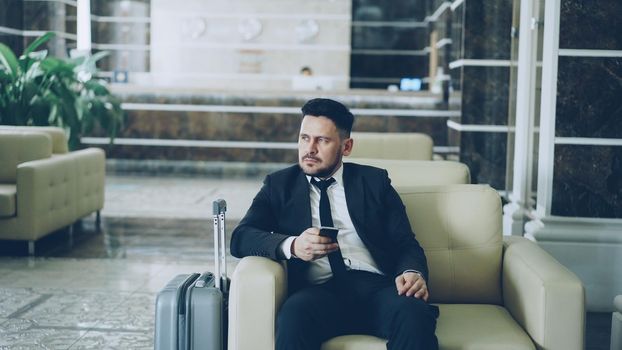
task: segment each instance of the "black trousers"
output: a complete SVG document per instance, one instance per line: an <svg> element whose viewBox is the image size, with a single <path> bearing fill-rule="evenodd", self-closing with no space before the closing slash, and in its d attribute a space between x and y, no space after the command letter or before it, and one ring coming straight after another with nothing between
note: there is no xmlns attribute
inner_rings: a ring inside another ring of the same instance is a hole
<svg viewBox="0 0 622 350"><path fill-rule="evenodd" d="M350 334L366 334L388 339L387 349L414 350L438 350L438 343L435 333L438 308L414 297L399 296L393 278L364 271L351 270L347 272L346 276L339 280L332 279L325 283L300 289L286 299L277 316L276 335L276 350L319 350L322 343L333 337Z"/></svg>

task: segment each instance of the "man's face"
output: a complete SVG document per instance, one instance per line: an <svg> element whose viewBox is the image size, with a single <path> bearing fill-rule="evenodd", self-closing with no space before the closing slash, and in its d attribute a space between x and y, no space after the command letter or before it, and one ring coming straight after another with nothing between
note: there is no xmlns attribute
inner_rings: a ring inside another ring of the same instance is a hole
<svg viewBox="0 0 622 350"><path fill-rule="evenodd" d="M341 164L342 157L350 154L354 142L349 138L342 141L337 128L333 121L325 117L319 116L320 117L306 115L302 120L298 143L299 164L305 174L320 177L329 177L336 171Z"/></svg>

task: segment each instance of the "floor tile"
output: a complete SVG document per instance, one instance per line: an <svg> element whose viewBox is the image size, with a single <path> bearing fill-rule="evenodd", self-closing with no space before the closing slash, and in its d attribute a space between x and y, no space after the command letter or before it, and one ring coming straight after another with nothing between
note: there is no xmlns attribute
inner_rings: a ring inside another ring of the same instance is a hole
<svg viewBox="0 0 622 350"><path fill-rule="evenodd" d="M154 347L152 332L111 332L89 331L68 349L73 350L89 350L93 349L104 350L130 349L135 350L152 350Z"/></svg>
<svg viewBox="0 0 622 350"><path fill-rule="evenodd" d="M96 326L97 329L114 329L127 331L128 330L149 332L153 332L155 321L155 307L156 293L135 293L128 297L100 322Z"/></svg>
<svg viewBox="0 0 622 350"><path fill-rule="evenodd" d="M51 296L43 302L22 314L20 318L31 320L41 327L71 327L83 329L93 327L101 321L126 299L131 295L130 293L118 292L83 291L73 290L51 290L43 290L42 293L51 294Z"/></svg>
<svg viewBox="0 0 622 350"><path fill-rule="evenodd" d="M18 319L0 319L0 349L22 350L45 349L68 349L84 335L87 333L86 330L78 330L58 328L41 328L34 322L30 320Z"/></svg>
<svg viewBox="0 0 622 350"><path fill-rule="evenodd" d="M8 269L0 268L0 279L3 275L4 276L12 272L12 271Z"/></svg>
<svg viewBox="0 0 622 350"><path fill-rule="evenodd" d="M2 256L0 259L0 270L5 271L12 271L23 268L35 266L41 258L27 258L7 256Z"/></svg>
<svg viewBox="0 0 622 350"><path fill-rule="evenodd" d="M70 273L66 273L62 271L48 271L37 269L30 270L32 271L19 270L0 277L0 286L6 286L26 288L62 288L70 283L79 276L76 274Z"/></svg>
<svg viewBox="0 0 622 350"><path fill-rule="evenodd" d="M7 318L13 315L17 312L40 300L43 296L42 294L30 289L14 288L0 288L0 318Z"/></svg>
<svg viewBox="0 0 622 350"><path fill-rule="evenodd" d="M103 211L105 216L179 218L210 218L212 214L212 201L223 197L228 203L228 217L238 219L242 217L250 205L254 196L261 187L261 179L231 179L157 178L144 177L140 178L116 176L107 178L106 185L106 206ZM166 195L163 195L163 188L167 188Z"/></svg>

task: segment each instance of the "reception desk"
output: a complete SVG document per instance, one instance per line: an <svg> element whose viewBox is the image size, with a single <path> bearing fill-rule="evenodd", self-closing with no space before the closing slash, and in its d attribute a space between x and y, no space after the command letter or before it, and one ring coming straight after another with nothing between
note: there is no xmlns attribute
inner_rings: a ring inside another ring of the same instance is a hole
<svg viewBox="0 0 622 350"><path fill-rule="evenodd" d="M127 115L126 127L115 140L113 145L106 146L108 157L116 159L153 160L249 162L266 162L289 163L296 161L296 145L300 122L300 107L308 100L315 97L327 97L336 99L347 105L356 116L354 131L393 132L416 132L428 134L433 138L436 153L444 154L450 151L446 124L448 119L459 116L460 111L441 106L439 94L351 90L340 92L322 93L318 92L242 93L194 89L173 89L136 87L129 85L115 85L112 90L124 100L122 106ZM84 144L107 144L109 141L102 132L97 131L83 139Z"/></svg>

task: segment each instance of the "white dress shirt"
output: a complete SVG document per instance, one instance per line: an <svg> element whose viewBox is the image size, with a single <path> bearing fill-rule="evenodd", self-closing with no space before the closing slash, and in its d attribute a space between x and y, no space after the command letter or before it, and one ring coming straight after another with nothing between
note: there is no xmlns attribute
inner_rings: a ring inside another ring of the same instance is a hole
<svg viewBox="0 0 622 350"><path fill-rule="evenodd" d="M333 226L339 229L337 240L347 269L363 270L372 272L382 274L370 253L360 238L352 222L347 206L344 186L343 185L343 163L333 175L335 182L328 187L327 191L331 208L331 213L333 221ZM307 277L309 282L316 284L323 283L332 277L332 274L328 258L328 256L309 262L310 266ZM312 176L306 176L310 187L310 201L312 222L312 226L317 228L321 227L320 220L319 205L321 193L319 189L314 185L310 183ZM291 246L296 237L292 236L284 241L281 245L282 252L288 260L292 257L291 250Z"/></svg>

